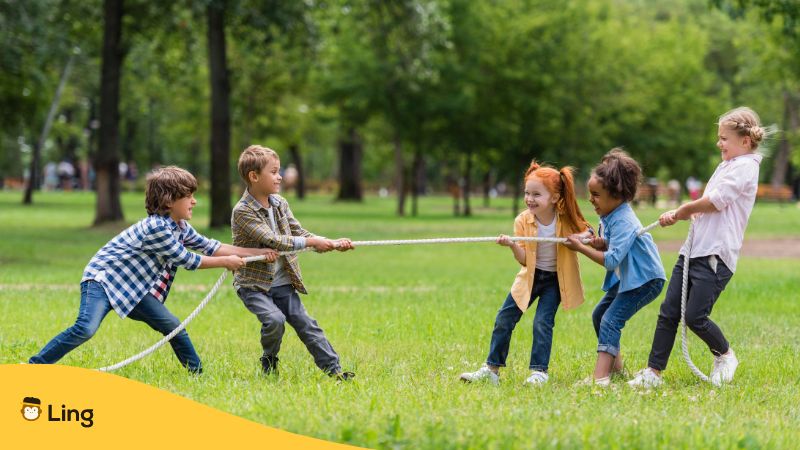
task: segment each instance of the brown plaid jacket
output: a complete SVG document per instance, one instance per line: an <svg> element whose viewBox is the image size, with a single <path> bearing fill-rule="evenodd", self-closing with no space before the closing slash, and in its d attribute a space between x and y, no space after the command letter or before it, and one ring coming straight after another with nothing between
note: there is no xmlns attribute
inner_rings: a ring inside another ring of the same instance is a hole
<svg viewBox="0 0 800 450"><path fill-rule="evenodd" d="M254 248L271 248L277 251L289 251L299 249L300 240L295 239L296 236L305 237L315 237L315 235L304 229L291 213L287 200L276 194L269 195L269 201L273 211L278 230L276 232L271 229L268 212L246 189L242 197L233 209L231 223L233 246ZM267 292L270 288L274 277L276 264L260 261L249 263L234 273L234 285L236 289L243 287ZM286 261L285 268L288 272L292 284L298 292L307 293L305 288L296 255L282 256Z"/></svg>

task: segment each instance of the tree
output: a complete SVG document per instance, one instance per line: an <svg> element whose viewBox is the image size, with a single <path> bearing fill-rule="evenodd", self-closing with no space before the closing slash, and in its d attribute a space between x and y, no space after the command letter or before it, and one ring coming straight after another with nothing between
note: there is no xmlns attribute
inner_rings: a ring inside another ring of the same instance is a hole
<svg viewBox="0 0 800 450"><path fill-rule="evenodd" d="M208 26L207 30L210 80L211 90L211 135L210 139L211 155L211 214L210 227L222 227L230 225L231 207L230 174L230 89L227 64L225 36L225 4L224 0L208 2L207 10Z"/></svg>
<svg viewBox="0 0 800 450"><path fill-rule="evenodd" d="M120 198L119 159L119 107L121 71L125 54L122 41L123 0L104 0L104 27L100 95L100 119L99 148L94 160L97 191L94 225L98 225L107 222L122 220L123 216Z"/></svg>

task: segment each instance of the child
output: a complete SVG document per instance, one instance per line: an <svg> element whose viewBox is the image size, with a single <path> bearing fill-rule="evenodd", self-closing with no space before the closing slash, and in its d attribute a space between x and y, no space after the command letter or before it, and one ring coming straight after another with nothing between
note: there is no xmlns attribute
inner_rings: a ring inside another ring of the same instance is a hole
<svg viewBox="0 0 800 450"><path fill-rule="evenodd" d="M594 383L600 386L609 386L611 372L622 372L623 362L620 353L621 332L626 323L634 314L653 300L660 294L666 278L657 249L650 234L637 235L642 226L629 204L634 198L642 176L638 163L623 151L615 148L608 152L593 170L588 183L591 202L600 218L600 231L590 246L582 243L577 235L569 237L566 246L579 252L606 268L607 272L602 288L606 293L594 310L592 316L594 326L598 339L598 356L593 376L584 381L590 384Z"/></svg>
<svg viewBox="0 0 800 450"><path fill-rule="evenodd" d="M339 357L315 320L309 316L297 292L308 293L303 283L296 255L280 256L275 262L254 262L235 273L234 286L245 307L256 316L261 323L261 344L264 352L260 358L263 374L277 374L278 357L286 322L294 328L298 336L312 355L317 366L327 374L340 380L348 380L355 376L353 372L343 372L340 366ZM353 248L350 239L331 240L316 236L304 229L294 217L286 200L278 195L282 178L280 174L280 159L273 150L254 145L245 149L238 160L238 172L248 187L232 212L233 242L238 246L260 248L268 247L280 251L291 251L311 247L320 252L327 252L337 247L341 252Z"/></svg>
<svg viewBox="0 0 800 450"><path fill-rule="evenodd" d="M52 364L93 336L104 318L112 309L122 318L128 317L144 323L166 336L181 323L164 305L178 267L182 266L189 270L222 267L234 271L245 265L241 256L264 255L273 261L276 257L275 251L239 248L199 235L189 224L196 201L193 195L197 188L197 182L193 175L181 168L170 166L155 170L147 179L145 197L148 216L120 233L97 252L85 268L81 282L81 301L76 323L55 337L37 354L29 359L30 364ZM192 373L202 373L202 364L185 329L169 341L180 363ZM203 252L207 257L189 252L187 248Z"/></svg>
<svg viewBox="0 0 800 450"><path fill-rule="evenodd" d="M497 313L486 364L475 372L461 374L460 379L465 382L488 381L495 384L499 383L499 368L505 366L512 332L522 315L538 297L539 301L533 323L533 342L529 367L532 373L525 381L526 385L535 386L547 383L555 314L560 303L567 309L575 308L584 302L584 294L579 271L578 259L575 252L551 242L527 242L518 244L501 234L496 243L510 248L514 257L522 266L505 301ZM516 236L533 237L564 237L576 233L591 237L592 231L578 208L574 191L572 168L566 167L560 170L540 165L534 160L525 174L525 201L528 208L517 216L514 224Z"/></svg>
<svg viewBox="0 0 800 450"><path fill-rule="evenodd" d="M683 204L677 209L664 213L659 220L661 226L670 226L681 220L695 216L693 240L690 253L686 244L681 248L665 298L661 306L647 367L638 373L629 383L632 387L655 387L662 384L661 372L665 370L674 342L681 315L682 280L684 259L690 257L689 280L685 316L686 325L707 344L714 358L711 380L716 386L732 380L739 362L719 327L708 318L714 305L735 271L745 228L755 202L761 155L754 153L765 134L757 114L749 108L739 107L719 117L717 146L721 152L722 160L709 181L702 198Z"/></svg>

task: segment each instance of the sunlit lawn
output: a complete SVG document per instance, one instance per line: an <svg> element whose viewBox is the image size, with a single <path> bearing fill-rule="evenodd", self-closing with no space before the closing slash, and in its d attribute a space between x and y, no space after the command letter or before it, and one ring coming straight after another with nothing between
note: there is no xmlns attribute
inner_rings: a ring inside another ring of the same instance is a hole
<svg viewBox="0 0 800 450"><path fill-rule="evenodd" d="M530 351L532 314L526 314L518 326L500 387L462 385L456 379L460 372L476 369L485 359L495 313L504 298L518 267L508 250L490 243L427 246L367 247L351 252L301 255L304 278L311 294L303 299L310 313L318 320L342 358L344 367L357 372L356 382L338 385L320 373L292 331L284 339L279 380L259 376L259 324L227 286L188 328L207 370L201 377L188 377L167 347L117 373L264 424L315 437L370 447L442 448L611 447L659 448L758 447L793 448L800 437L800 358L796 357L800 342L800 260L743 257L736 274L712 314L726 332L741 361L734 384L718 390L696 380L675 351L666 376L667 388L645 394L630 391L620 378L605 392L573 386L593 368L596 341L591 324L591 309L601 295L602 268L581 259L587 303L573 312L558 312L549 384L537 390L523 387ZM33 207L20 206L21 193L0 191L0 364L24 362L52 337L74 322L79 298L78 285L85 263L123 224L91 230L94 197L90 194L38 193ZM322 196L299 202L290 197L293 211L307 229L329 237L346 236L358 240L495 235L513 230L509 199L493 199L490 209L474 198L475 217L452 218L449 198L422 198L419 218L395 218L393 200L370 197L362 204L335 203ZM61 363L91 368L116 363L160 338L142 323L116 318L112 313L92 340L67 356ZM754 211L747 238L758 239L787 235L800 236L800 210L792 206L758 205ZM623 347L631 371L645 365L661 297L631 320L623 332ZM211 270L194 272L180 271L167 306L182 319L196 306L221 272ZM131 223L144 215L142 194L124 195L126 220ZM711 358L697 338L689 342L695 362L707 373ZM681 240L687 230L685 224L652 232L656 240ZM207 233L207 200L201 196L193 225ZM660 211L647 209L638 211L644 224L654 221ZM672 252L661 254L668 274L677 256ZM230 243L229 230L208 233ZM588 207L584 209L591 223L598 220Z"/></svg>

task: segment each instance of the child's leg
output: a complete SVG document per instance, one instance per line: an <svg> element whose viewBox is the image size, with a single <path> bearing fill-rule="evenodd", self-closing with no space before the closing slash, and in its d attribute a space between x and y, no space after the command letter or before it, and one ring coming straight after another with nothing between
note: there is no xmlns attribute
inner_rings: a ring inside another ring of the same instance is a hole
<svg viewBox="0 0 800 450"><path fill-rule="evenodd" d="M315 319L309 316L296 290L290 285L271 288L270 293L275 303L285 316L287 321L295 330L298 336L313 357L316 365L326 373L331 374L341 372L339 357Z"/></svg>
<svg viewBox="0 0 800 450"><path fill-rule="evenodd" d="M558 280L556 273L543 272L541 276L537 270L537 276L532 297L539 296L536 312L533 323L533 340L530 363L530 369L539 371L547 372L551 353L553 329L556 315L560 301L560 294Z"/></svg>
<svg viewBox="0 0 800 450"><path fill-rule="evenodd" d="M660 372L666 369L669 357L675 341L677 331L680 321L680 314L682 290L682 277L684 256L680 255L674 267L664 299L661 305L647 366ZM691 294L692 289L690 277L688 290Z"/></svg>
<svg viewBox="0 0 800 450"><path fill-rule="evenodd" d="M618 294L601 319L600 330L598 341L598 358L594 374L595 379L603 378L608 376L616 358L619 354L620 348L621 332L628 320L637 312L657 297L663 288L664 280L654 279L635 289Z"/></svg>
<svg viewBox="0 0 800 450"><path fill-rule="evenodd" d="M489 353L486 361L490 368L504 367L508 353L512 332L522 315L522 311L518 307L510 292L497 314L491 340Z"/></svg>
<svg viewBox="0 0 800 450"><path fill-rule="evenodd" d="M261 343L263 351L262 358L271 358L276 359L282 343L282 338L284 334L286 317L281 311L270 296L260 290L244 288L240 288L237 293L247 309L256 316L261 323Z"/></svg>
<svg viewBox="0 0 800 450"><path fill-rule="evenodd" d="M710 264L710 258L716 258L715 256L695 258L691 260L689 274L692 288L688 295L685 318L688 327L707 344L711 352L717 357L728 352L729 344L719 327L708 318L714 305L733 274L722 261L717 258L716 268Z"/></svg>
<svg viewBox="0 0 800 450"><path fill-rule="evenodd" d="M143 322L163 335L167 335L180 325L181 321L167 309L165 305L151 295L148 294L140 301L128 315L130 319ZM182 365L192 372L202 372L202 363L185 329L176 334L170 341L170 345Z"/></svg>
<svg viewBox="0 0 800 450"><path fill-rule="evenodd" d="M593 310L592 317L593 325L597 336L599 337L601 321L604 315L616 297L619 285L619 282L607 292Z"/></svg>
<svg viewBox="0 0 800 450"><path fill-rule="evenodd" d="M712 353L718 356L727 352L729 345L722 332L708 317L716 301L732 276L730 270L719 260L715 272L709 261L709 257L691 258L689 269L689 281L685 320L688 327L700 337L709 347ZM675 266L665 299L662 304L650 354L648 366L659 371L665 370L675 339L680 320L683 256L681 256Z"/></svg>
<svg viewBox="0 0 800 450"><path fill-rule="evenodd" d="M54 364L69 352L91 338L96 332L104 318L112 308L105 291L101 284L93 280L89 280L81 283L81 298L78 316L75 324L62 332L50 341L40 352L29 359L30 364Z"/></svg>

